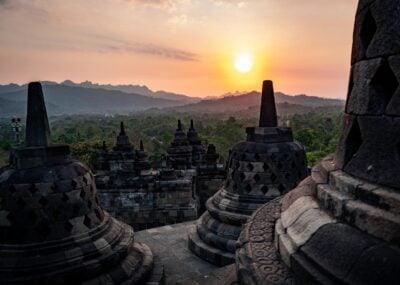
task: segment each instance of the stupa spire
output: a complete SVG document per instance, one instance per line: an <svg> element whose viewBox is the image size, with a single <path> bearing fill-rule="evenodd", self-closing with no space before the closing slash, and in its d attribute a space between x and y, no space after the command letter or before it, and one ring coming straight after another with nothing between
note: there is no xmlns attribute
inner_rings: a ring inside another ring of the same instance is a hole
<svg viewBox="0 0 400 285"><path fill-rule="evenodd" d="M31 82L28 86L28 105L27 109L26 130L26 147L44 146L48 146L50 143L50 132L49 125L42 87L40 82Z"/></svg>
<svg viewBox="0 0 400 285"><path fill-rule="evenodd" d="M120 134L121 136L125 136L126 135L124 126L124 122L121 121L120 124Z"/></svg>
<svg viewBox="0 0 400 285"><path fill-rule="evenodd" d="M273 85L272 81L266 79L263 83L261 103L260 114L259 127L277 127L277 118L275 102L274 94Z"/></svg>

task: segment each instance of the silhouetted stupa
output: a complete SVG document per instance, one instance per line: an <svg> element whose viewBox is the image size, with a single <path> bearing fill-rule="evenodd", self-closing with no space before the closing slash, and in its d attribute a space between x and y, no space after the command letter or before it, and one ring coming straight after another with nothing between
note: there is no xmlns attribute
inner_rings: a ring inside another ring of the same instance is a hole
<svg viewBox="0 0 400 285"><path fill-rule="evenodd" d="M0 284L142 284L150 281L159 282L163 276L163 268L153 268L153 254L146 245L136 242L132 228L113 218L100 207L93 176L88 167L70 157L70 151L68 145L51 145L49 125L41 85L37 82L28 84L28 110L26 127L26 146L12 150L10 165L0 169Z"/></svg>
<svg viewBox="0 0 400 285"><path fill-rule="evenodd" d="M189 248L200 257L216 265L224 265L233 263L237 240L241 230L241 226L254 211L263 204L281 195L294 188L307 174L307 167L305 154L303 146L297 142L293 141L292 132L290 128L277 127L277 117L275 107L273 87L271 81L264 81L263 86L260 120L259 127L246 128L247 140L240 142L233 146L229 161L229 168L225 184L216 194L207 201L206 206L207 210L199 219L196 225L189 234Z"/></svg>

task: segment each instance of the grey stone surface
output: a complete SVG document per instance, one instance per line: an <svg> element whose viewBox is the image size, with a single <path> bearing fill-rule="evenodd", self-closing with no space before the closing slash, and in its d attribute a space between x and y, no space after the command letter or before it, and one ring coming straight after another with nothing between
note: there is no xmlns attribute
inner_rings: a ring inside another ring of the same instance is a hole
<svg viewBox="0 0 400 285"><path fill-rule="evenodd" d="M207 280L206 276L210 276L212 272L218 268L193 254L187 247L188 239L188 231L194 224L194 222L187 222L178 224L172 225L136 232L135 235L136 240L146 243L165 266L166 284L197 284L195 283L185 283L190 281L188 280L198 279L198 278ZM202 285L206 283L198 283Z"/></svg>

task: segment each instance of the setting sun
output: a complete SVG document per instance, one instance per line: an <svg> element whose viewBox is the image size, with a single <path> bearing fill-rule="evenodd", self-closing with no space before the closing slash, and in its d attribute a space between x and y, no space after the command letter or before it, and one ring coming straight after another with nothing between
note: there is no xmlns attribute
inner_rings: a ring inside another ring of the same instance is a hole
<svg viewBox="0 0 400 285"><path fill-rule="evenodd" d="M249 53L240 53L236 55L234 61L234 65L235 69L241 73L246 73L250 72L253 66L253 56Z"/></svg>

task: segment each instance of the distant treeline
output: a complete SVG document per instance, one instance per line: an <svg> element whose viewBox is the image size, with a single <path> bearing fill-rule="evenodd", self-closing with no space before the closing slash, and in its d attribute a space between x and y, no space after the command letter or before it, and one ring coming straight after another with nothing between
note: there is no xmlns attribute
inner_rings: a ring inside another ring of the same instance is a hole
<svg viewBox="0 0 400 285"><path fill-rule="evenodd" d="M139 141L143 140L146 150L149 154L152 162L156 163L165 152L173 137L177 124L177 120L181 119L185 130L189 125L190 119L194 119L199 136L205 143L211 143L215 144L219 153L227 160L230 148L237 142L246 138L245 127L258 125L258 115L253 112L243 113L233 116L204 115L198 114L191 116L184 114L179 116L171 114L159 114L151 112L146 112L136 115L107 117L94 115L65 116L50 118L51 124L51 136L54 144L69 144L75 157L83 161L92 167L96 157L96 153L101 147L103 139L110 149L114 144L116 135L118 134L120 121L124 121L126 130L133 144L138 147ZM340 134L342 113L339 108L328 109L314 110L308 113L288 115L278 118L281 125L289 125L293 129L294 137L305 146L310 167L321 158L334 151ZM8 151L14 144L14 134L8 121L2 120L0 124L0 165L5 164L8 157ZM24 128L20 139L23 141Z"/></svg>

